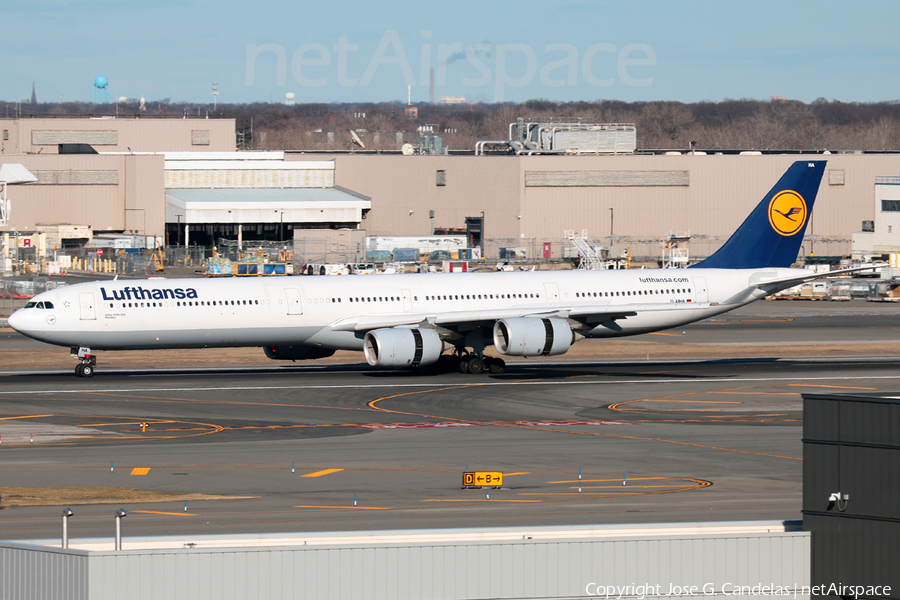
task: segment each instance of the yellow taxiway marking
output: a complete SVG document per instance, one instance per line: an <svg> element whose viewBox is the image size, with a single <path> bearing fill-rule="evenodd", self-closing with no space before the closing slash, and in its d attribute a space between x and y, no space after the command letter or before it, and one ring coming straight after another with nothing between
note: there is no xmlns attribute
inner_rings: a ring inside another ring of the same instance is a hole
<svg viewBox="0 0 900 600"><path fill-rule="evenodd" d="M470 499L423 499L423 502L469 502L473 503L477 502L498 503L536 503L542 501L536 500L522 500L500 499L491 500L484 498L474 498Z"/></svg>
<svg viewBox="0 0 900 600"><path fill-rule="evenodd" d="M54 415L25 415L23 416L0 417L0 420L5 420L26 419L35 418L50 417Z"/></svg>
<svg viewBox="0 0 900 600"><path fill-rule="evenodd" d="M596 486L582 486L583 489L634 489L638 488L642 489L647 488L669 488L678 485L683 485L679 483L674 483L667 485L624 485L620 482L618 485ZM578 486L569 486L569 489L578 489Z"/></svg>
<svg viewBox="0 0 900 600"><path fill-rule="evenodd" d="M149 472L150 468L147 468L137 467L132 469L130 475L147 475Z"/></svg>
<svg viewBox="0 0 900 600"><path fill-rule="evenodd" d="M517 495L540 496L567 496L591 498L606 498L618 495L628 495L632 496L653 494L658 492L641 492L629 491L627 487L621 488L620 487L621 493L618 494L606 492L601 495L595 492L584 493L578 492L521 492ZM680 489L672 491L685 491ZM531 502L540 502L535 500Z"/></svg>
<svg viewBox="0 0 900 600"><path fill-rule="evenodd" d="M341 468L330 468L332 469L327 469L315 472L302 475L302 477L318 477L338 472L345 470Z"/></svg>
<svg viewBox="0 0 900 600"><path fill-rule="evenodd" d="M506 477L510 477L513 476L529 474L529 472L515 472L511 473L506 473L502 474Z"/></svg>
<svg viewBox="0 0 900 600"><path fill-rule="evenodd" d="M346 505L342 506L326 506L304 505L298 505L293 507L296 508L324 509L336 509L359 510L393 510L388 507L371 507L349 506Z"/></svg>
<svg viewBox="0 0 900 600"><path fill-rule="evenodd" d="M645 398L628 400L609 405L609 410L621 410L622 405L644 402L671 403L702 404L743 404L739 401L709 400L690 399L680 400L671 399L680 396L694 395L694 391L683 394L679 394L672 396L665 396L654 398ZM627 410L638 412L651 412L646 409L629 407ZM704 408L702 409L685 409L699 411L700 410L719 410L714 408ZM722 390L715 393L723 393L728 390Z"/></svg>
<svg viewBox="0 0 900 600"><path fill-rule="evenodd" d="M842 386L830 385L820 385L798 384L788 384L792 386L813 387L818 388L843 389L868 390L874 391L879 388L863 387Z"/></svg>
<svg viewBox="0 0 900 600"><path fill-rule="evenodd" d="M654 335L669 336L683 337L685 335L683 334L677 334L658 332L651 332L650 335Z"/></svg>
<svg viewBox="0 0 900 600"><path fill-rule="evenodd" d="M197 516L196 514L183 512L165 512L159 511L137 510L130 510L129 512L133 513L152 514L164 515L175 516Z"/></svg>
<svg viewBox="0 0 900 600"><path fill-rule="evenodd" d="M711 446L667 439L581 431L574 431L554 429L529 425L480 421L474 421L469 422L506 427L525 429L531 431L544 431L562 434L580 435L631 440L656 442L730 452L749 454L792 460L802 461L802 458L721 447ZM409 415L418 417L437 418L436 416L382 408L376 405L383 401L412 395L479 387L475 385L463 385L456 387L420 390L381 397L368 402L367 406L374 410L388 413ZM692 395L696 392L687 392L659 398L642 399L646 401L656 401L666 398ZM607 408L615 410L616 406L640 400L633 400L611 405ZM458 418L446 417L443 421L465 421ZM515 383L541 381L539 378L531 380L519 380ZM634 412L648 412L637 408ZM721 401L725 403L734 403L730 401ZM714 403L717 401L701 401Z"/></svg>
<svg viewBox="0 0 900 600"><path fill-rule="evenodd" d="M614 478L598 479L568 480L554 481L548 481L547 484L555 484L578 483L580 480L583 484L589 482L593 483L622 481L622 477L612 477ZM657 480L662 479L674 479L669 477L655 476L635 476L628 479L629 481L648 480L653 479Z"/></svg>
<svg viewBox="0 0 900 600"><path fill-rule="evenodd" d="M611 489L617 489L620 491L614 493L608 492L596 496L597 492L589 492L585 494L581 492L519 492L518 495L537 496L579 496L589 498L601 498L628 495L638 496L639 495L656 495L688 491L703 488L712 485L710 481L688 478L678 478L685 482L697 484L689 487L672 487L679 484L673 482L672 486L658 486L660 487L673 488L654 491L632 491L626 486L610 486ZM648 488L654 486L630 486L633 488ZM568 489L577 489L575 486Z"/></svg>

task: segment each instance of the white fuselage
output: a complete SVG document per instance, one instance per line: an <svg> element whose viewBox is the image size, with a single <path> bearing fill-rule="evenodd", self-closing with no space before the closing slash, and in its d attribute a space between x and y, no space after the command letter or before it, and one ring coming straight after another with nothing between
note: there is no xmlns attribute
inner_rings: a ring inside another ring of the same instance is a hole
<svg viewBox="0 0 900 600"><path fill-rule="evenodd" d="M11 327L35 339L62 346L85 346L95 349L131 349L303 345L362 351L365 331L374 327L413 326L452 318L455 328L463 330L468 322L478 327L504 316L567 315L583 309L604 311L621 307L628 317L619 317L611 328L599 317L579 331L587 337L616 337L645 333L683 325L737 308L759 298L737 296L760 277L771 280L810 272L801 270L768 268L751 270L711 269L505 272L487 273L131 280L101 281L65 286L34 296L31 307L15 312L9 320Z"/></svg>

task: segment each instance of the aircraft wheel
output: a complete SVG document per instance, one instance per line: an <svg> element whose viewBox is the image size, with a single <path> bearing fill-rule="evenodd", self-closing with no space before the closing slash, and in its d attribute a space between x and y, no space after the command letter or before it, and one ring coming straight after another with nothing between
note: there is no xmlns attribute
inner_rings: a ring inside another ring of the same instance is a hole
<svg viewBox="0 0 900 600"><path fill-rule="evenodd" d="M497 358L492 358L487 365L488 369L491 374L504 374L506 365L504 360Z"/></svg>
<svg viewBox="0 0 900 600"><path fill-rule="evenodd" d="M458 368L459 372L464 374L469 372L469 361L467 356L459 357Z"/></svg>
<svg viewBox="0 0 900 600"><path fill-rule="evenodd" d="M94 367L89 364L82 364L81 367L81 376L86 377L91 377L94 371Z"/></svg>
<svg viewBox="0 0 900 600"><path fill-rule="evenodd" d="M477 357L472 357L468 362L468 372L475 375L479 375L484 373L485 367L485 363L481 358Z"/></svg>
<svg viewBox="0 0 900 600"><path fill-rule="evenodd" d="M80 377L84 377L83 368L84 368L84 364L79 363L75 368L75 374Z"/></svg>

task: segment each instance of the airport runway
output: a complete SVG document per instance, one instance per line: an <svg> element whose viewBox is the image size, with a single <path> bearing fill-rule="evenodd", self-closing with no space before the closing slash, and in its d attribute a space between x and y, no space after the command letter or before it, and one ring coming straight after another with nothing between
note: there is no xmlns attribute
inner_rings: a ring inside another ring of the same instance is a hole
<svg viewBox="0 0 900 600"><path fill-rule="evenodd" d="M768 302L651 339L684 347L684 358L657 360L587 359L515 362L503 376L435 375L377 371L361 365L279 365L210 368L101 368L93 379L74 378L69 367L0 370L0 489L36 487L128 488L176 494L167 501L80 505L72 496L53 506L9 507L23 500L4 494L0 503L0 540L57 537L61 508L72 506L71 537L112 537L114 510L126 508L125 535L151 535L457 527L773 519L799 518L801 499L801 392L892 391L900 388L896 357L882 355L896 342L900 313L895 305ZM726 358L729 344L802 344L811 349L854 343L871 345L871 356ZM490 491L460 489L464 470L503 471L503 488ZM723 358L689 359L692 344L719 345ZM32 343L9 333L0 340L0 353ZM183 501L187 493L228 497L221 499Z"/></svg>

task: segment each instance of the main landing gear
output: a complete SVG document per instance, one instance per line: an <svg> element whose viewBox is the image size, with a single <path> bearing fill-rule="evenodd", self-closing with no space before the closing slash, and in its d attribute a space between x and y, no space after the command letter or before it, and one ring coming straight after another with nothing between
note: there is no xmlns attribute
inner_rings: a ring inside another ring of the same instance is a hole
<svg viewBox="0 0 900 600"><path fill-rule="evenodd" d="M80 377L91 377L94 373L96 366L96 356L90 354L90 348L82 347L77 348L72 348L72 354L77 356L80 362L75 368L75 374Z"/></svg>
<svg viewBox="0 0 900 600"><path fill-rule="evenodd" d="M505 372L506 363L502 359L474 354L465 353L457 356L459 372L480 375L486 371L492 374L501 374Z"/></svg>

